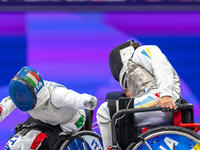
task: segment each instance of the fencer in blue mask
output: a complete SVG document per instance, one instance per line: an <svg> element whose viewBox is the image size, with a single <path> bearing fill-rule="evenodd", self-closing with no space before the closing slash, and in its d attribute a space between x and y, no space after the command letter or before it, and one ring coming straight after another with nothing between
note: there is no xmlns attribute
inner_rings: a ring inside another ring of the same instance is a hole
<svg viewBox="0 0 200 150"><path fill-rule="evenodd" d="M7 117L13 110L17 108L28 113L31 117L25 122L30 125L33 122L39 122L42 124L48 125L56 128L60 131L67 134L73 133L79 131L85 123L85 109L94 109L97 105L97 100L94 96L84 93L85 94L80 94L72 90L68 89L64 86L60 84L53 82L43 80L42 76L37 71L30 67L25 66L21 69L9 83L9 96L3 99L0 104L0 121ZM42 130L38 128L23 128L23 125L18 132L8 141L5 147L6 150L22 150L41 149L42 145L45 143L45 139L49 138L47 134ZM48 146L44 149L48 150Z"/></svg>

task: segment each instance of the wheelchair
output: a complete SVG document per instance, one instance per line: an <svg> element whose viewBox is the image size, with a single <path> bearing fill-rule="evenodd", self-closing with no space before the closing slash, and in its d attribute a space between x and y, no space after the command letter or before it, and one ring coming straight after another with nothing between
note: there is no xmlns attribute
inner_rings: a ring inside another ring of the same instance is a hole
<svg viewBox="0 0 200 150"><path fill-rule="evenodd" d="M81 130L69 136L70 135L65 136L61 136L60 140L62 140L62 144L59 147L59 149L60 150L103 150L103 144L102 139L100 135L92 131L92 124L93 110L85 110L86 114L86 120L85 124ZM54 148L53 150L57 150L58 148Z"/></svg>
<svg viewBox="0 0 200 150"><path fill-rule="evenodd" d="M24 135L33 129L36 129L46 134L47 134L47 136L42 142L38 150L103 150L103 143L100 135L92 131L92 124L93 110L85 110L86 114L86 121L84 125L81 130L75 133L67 135L66 134L62 132L62 130L59 125L55 126L50 125L42 122L31 117L22 124L20 123L15 129L15 134L19 134ZM5 148L8 149L10 148Z"/></svg>
<svg viewBox="0 0 200 150"><path fill-rule="evenodd" d="M70 138L66 138L66 139L60 147L59 150L103 150L103 146L101 138L102 137L94 132L85 130L86 131L80 131L72 135L70 135Z"/></svg>
<svg viewBox="0 0 200 150"><path fill-rule="evenodd" d="M196 133L200 130L200 123L194 123L193 110L193 106L192 104L184 103L179 103L177 106L177 111L173 112L173 117L174 125L162 126L156 127L151 129L143 128L142 129L142 133L135 136L129 137L128 137L124 140L120 141L119 138L120 136L116 127L116 119L125 114L127 115L141 112L160 111L170 111L159 107L161 106L155 107L140 108L132 109L134 108L128 109L122 109L115 113L112 117L111 123L112 133L112 146L106 149L109 150L181 150L200 150L200 135ZM124 146L122 146L126 139L131 139L129 143ZM129 128L127 133L136 127L133 126L130 130ZM122 128L125 128L124 124Z"/></svg>

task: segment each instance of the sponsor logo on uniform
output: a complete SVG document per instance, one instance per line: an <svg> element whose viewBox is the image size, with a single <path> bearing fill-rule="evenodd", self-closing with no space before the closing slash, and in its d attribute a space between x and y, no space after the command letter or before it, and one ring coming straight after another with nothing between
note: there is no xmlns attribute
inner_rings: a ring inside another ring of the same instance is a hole
<svg viewBox="0 0 200 150"><path fill-rule="evenodd" d="M14 149L15 145L15 144L19 138L19 136L14 136L14 137L10 139L7 143L5 147L5 150L9 150L12 149L12 146Z"/></svg>

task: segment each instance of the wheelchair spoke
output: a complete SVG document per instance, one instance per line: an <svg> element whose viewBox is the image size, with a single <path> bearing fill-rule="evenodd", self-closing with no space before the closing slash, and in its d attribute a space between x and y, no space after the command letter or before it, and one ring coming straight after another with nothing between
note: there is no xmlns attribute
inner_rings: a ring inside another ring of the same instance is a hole
<svg viewBox="0 0 200 150"><path fill-rule="evenodd" d="M149 150L153 150L152 149L148 143L147 144L146 139L144 142L146 146L147 146Z"/></svg>

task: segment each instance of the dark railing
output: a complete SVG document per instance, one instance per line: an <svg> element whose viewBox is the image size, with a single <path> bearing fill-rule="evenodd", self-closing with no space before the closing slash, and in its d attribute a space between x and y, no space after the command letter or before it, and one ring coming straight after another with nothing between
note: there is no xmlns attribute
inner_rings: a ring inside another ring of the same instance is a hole
<svg viewBox="0 0 200 150"><path fill-rule="evenodd" d="M200 1L192 0L155 0L103 0L0 0L0 11L33 11L44 10L48 11L52 10L65 11L199 11L200 9Z"/></svg>
<svg viewBox="0 0 200 150"><path fill-rule="evenodd" d="M126 109L120 110L114 114L111 121L112 137L112 141L114 146L118 145L117 144L117 138L116 129L115 122L118 117L125 114L136 113L143 112L158 111L167 111L159 106L157 107L148 107L144 108L130 109ZM194 106L191 104L180 104L176 112L178 112L178 110L187 109L191 108L192 107Z"/></svg>

